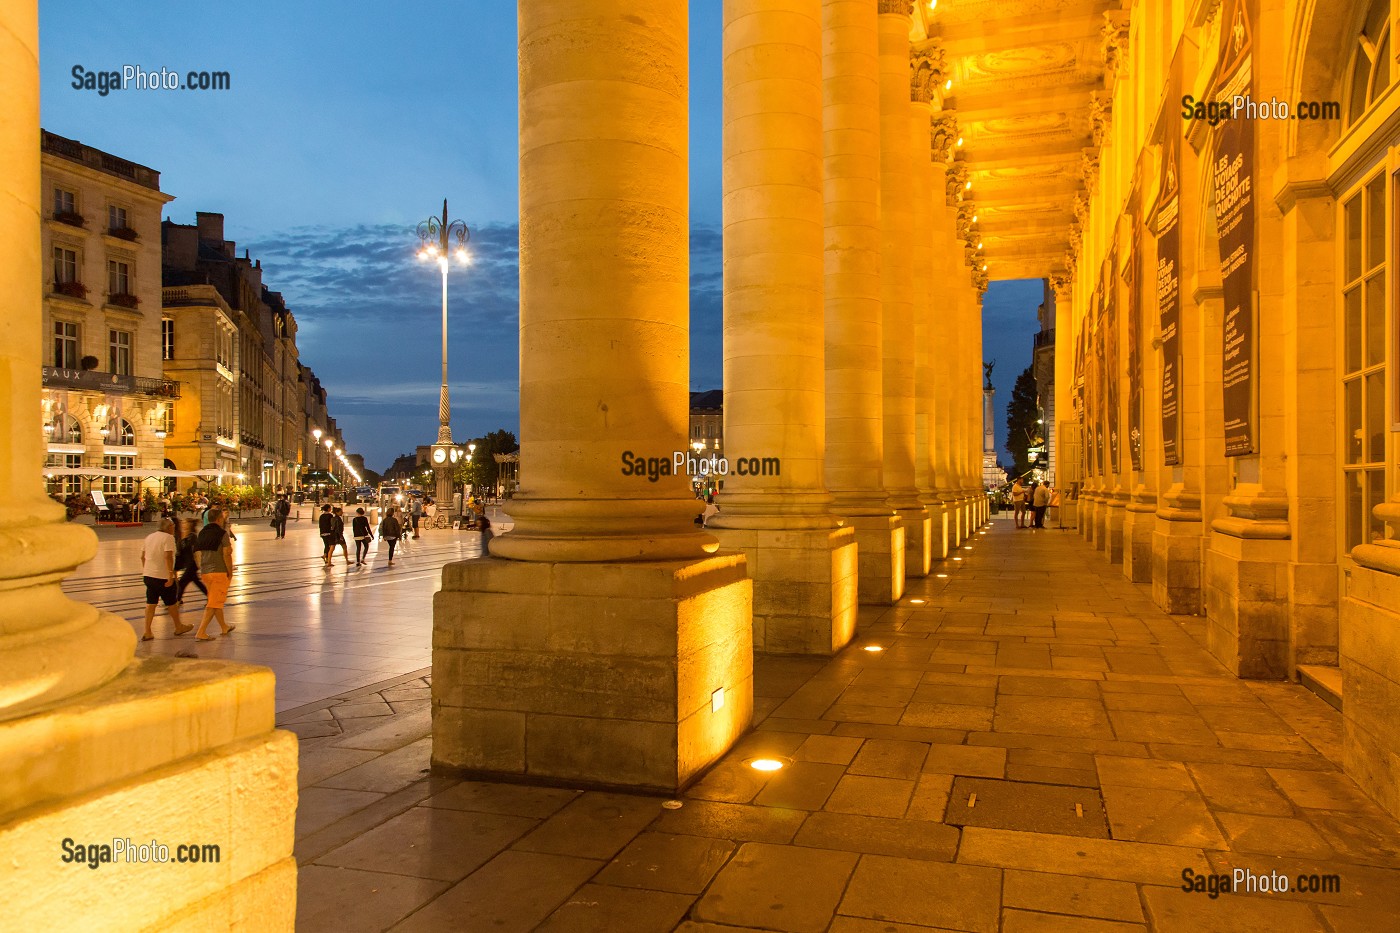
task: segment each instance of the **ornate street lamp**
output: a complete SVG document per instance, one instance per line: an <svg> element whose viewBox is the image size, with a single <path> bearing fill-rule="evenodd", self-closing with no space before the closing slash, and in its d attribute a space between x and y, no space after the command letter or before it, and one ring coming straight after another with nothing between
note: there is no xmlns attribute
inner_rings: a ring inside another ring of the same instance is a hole
<svg viewBox="0 0 1400 933"><path fill-rule="evenodd" d="M436 500L439 509L446 508L453 512L453 473L462 455L462 450L453 443L450 426L450 408L448 384L447 326L449 254L454 254L460 263L466 264L470 259L466 248L471 235L465 223L459 220L449 221L447 199L444 200L441 218L431 217L418 225L417 232L421 246L417 254L420 260L436 259L441 272L442 311L441 316L442 363L439 411L440 422L437 441L431 448L431 461L436 477Z"/></svg>

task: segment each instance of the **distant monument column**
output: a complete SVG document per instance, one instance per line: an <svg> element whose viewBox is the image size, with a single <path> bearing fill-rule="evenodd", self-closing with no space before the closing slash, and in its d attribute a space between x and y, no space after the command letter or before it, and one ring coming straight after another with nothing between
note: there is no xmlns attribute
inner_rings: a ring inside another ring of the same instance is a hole
<svg viewBox="0 0 1400 933"><path fill-rule="evenodd" d="M1006 480L1006 474L998 464L995 436L995 388L991 381L991 375L995 365L995 360L983 364L985 382L983 388L984 403L983 408L983 486L989 487L1002 485Z"/></svg>
<svg viewBox="0 0 1400 933"><path fill-rule="evenodd" d="M752 590L743 553L717 553L717 541L692 521L703 509L671 456L689 450L688 4L682 0L520 0L518 7L520 107L521 459L529 464L510 510L515 530L492 539L489 557L447 565L435 604L433 662L433 762L448 771L518 780L609 785L674 793L722 755L752 721Z"/></svg>

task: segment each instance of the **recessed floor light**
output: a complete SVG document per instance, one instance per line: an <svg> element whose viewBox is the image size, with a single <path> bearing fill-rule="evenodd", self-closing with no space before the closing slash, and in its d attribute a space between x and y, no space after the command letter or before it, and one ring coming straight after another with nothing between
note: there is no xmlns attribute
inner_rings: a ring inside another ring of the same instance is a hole
<svg viewBox="0 0 1400 933"><path fill-rule="evenodd" d="M944 573L940 573L935 575L939 578L947 578L948 574Z"/></svg>
<svg viewBox="0 0 1400 933"><path fill-rule="evenodd" d="M862 649L868 652L880 652L884 650L883 646L877 645L867 645Z"/></svg>
<svg viewBox="0 0 1400 933"><path fill-rule="evenodd" d="M773 772L782 769L784 766L783 762L773 759L761 758L750 761L750 767L756 770L767 772Z"/></svg>
<svg viewBox="0 0 1400 933"><path fill-rule="evenodd" d="M952 560L956 561L960 561L963 559L960 557L953 557Z"/></svg>
<svg viewBox="0 0 1400 933"><path fill-rule="evenodd" d="M910 603L916 605L923 605L926 600L914 598L909 600Z"/></svg>
<svg viewBox="0 0 1400 933"><path fill-rule="evenodd" d="M971 550L974 548L971 546L964 546L963 550Z"/></svg>

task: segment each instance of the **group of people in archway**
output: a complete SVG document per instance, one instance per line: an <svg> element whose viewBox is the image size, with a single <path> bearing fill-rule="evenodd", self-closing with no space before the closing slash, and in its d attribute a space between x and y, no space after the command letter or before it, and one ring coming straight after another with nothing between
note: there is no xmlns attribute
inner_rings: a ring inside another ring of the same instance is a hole
<svg viewBox="0 0 1400 933"><path fill-rule="evenodd" d="M1013 508L1014 519L1017 528L1043 529L1046 512L1050 507L1059 505L1059 495L1047 481L1024 482L1022 477L1017 477L1010 488L1009 495Z"/></svg>

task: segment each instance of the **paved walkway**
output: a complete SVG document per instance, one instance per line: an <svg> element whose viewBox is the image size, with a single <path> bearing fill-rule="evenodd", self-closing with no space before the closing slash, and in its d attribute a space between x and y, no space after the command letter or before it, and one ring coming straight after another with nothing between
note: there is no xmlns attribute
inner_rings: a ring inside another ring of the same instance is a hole
<svg viewBox="0 0 1400 933"><path fill-rule="evenodd" d="M154 624L155 641L138 643L136 656L182 656L235 660L267 666L277 672L276 707L281 712L428 667L431 662L432 598L440 583L442 564L481 555L480 533L422 528L420 540L400 542L393 567L387 566L387 547L375 540L367 565L348 568L338 551L336 565L327 571L321 560L321 540L303 508L303 521L290 523L286 539L276 540L265 519L234 523L236 569L224 614L237 631L212 643L195 643L192 634L176 638L162 606ZM132 529L101 528L98 556L63 584L67 594L127 618L140 634L145 603L140 564L141 542L155 525ZM195 587L186 589L183 621L197 625L204 607L204 597ZM218 624L210 622L210 634L218 633Z"/></svg>
<svg viewBox="0 0 1400 933"><path fill-rule="evenodd" d="M1177 624L1071 532L1023 531L995 521L942 577L919 582L900 607L864 612L858 640L834 660L762 659L757 664L757 729L675 805L659 798L461 781L429 774L429 680L426 670L301 708L284 718L303 737L297 851L300 865L299 931L560 931L721 933L744 930L904 933L933 929L971 931L1380 931L1400 929L1400 829L1339 772L1341 722L1337 712L1298 686L1233 680ZM1183 873L1228 874L1238 868L1262 876L1336 875L1340 890L1323 893L1183 892ZM787 767L767 775L746 764L756 756L778 757Z"/></svg>

